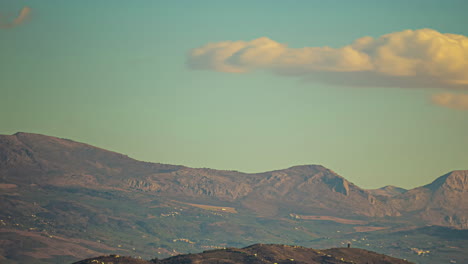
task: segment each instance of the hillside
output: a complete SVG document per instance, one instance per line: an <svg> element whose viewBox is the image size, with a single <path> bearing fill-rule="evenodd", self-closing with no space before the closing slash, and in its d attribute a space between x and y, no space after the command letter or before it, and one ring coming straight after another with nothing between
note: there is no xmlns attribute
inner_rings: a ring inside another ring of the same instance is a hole
<svg viewBox="0 0 468 264"><path fill-rule="evenodd" d="M139 162L119 154L67 140L33 134L19 133L11 136L1 136L0 141L0 172L3 176L4 184L24 185L31 184L61 186L90 186L101 189L112 189L141 190L164 196L190 201L196 200L218 204L235 202L261 215L277 215L281 210L294 208L302 213L315 213L326 214L380 216L395 214L392 210L387 210L371 195L322 166L303 166L293 167L285 170L254 174L203 169L195 169L177 166ZM318 203L316 197L322 197Z"/></svg>
<svg viewBox="0 0 468 264"><path fill-rule="evenodd" d="M167 257L183 253L230 247L243 247L255 243L291 244L319 248L340 247L350 242L362 248L413 260L416 263L440 263L452 260L465 261L467 239L459 236L466 227L466 203L459 203L466 199L466 171L458 171L442 176L431 184L406 191L395 188L385 188L379 192L360 188L334 172L320 165L303 165L281 170L252 174L233 171L224 171L137 161L124 155L69 140L29 133L18 133L14 135L0 135L0 230L1 238L0 261L11 263L64 263L99 255L112 254L139 256L145 259ZM425 225L443 225L448 236L441 237L439 232L426 234ZM411 248L430 250L431 260L426 259Z"/></svg>
<svg viewBox="0 0 468 264"><path fill-rule="evenodd" d="M255 174L207 169L199 169L156 163L140 162L123 155L69 140L28 133L19 133L9 136L0 136L0 172L2 176L2 184L11 184L6 186L23 186L32 184L58 186L77 186L96 189L135 190L147 192L158 196L171 197L184 201L195 201L220 205L241 207L263 216L276 216L294 213L306 215L323 215L353 218L416 215L427 224L441 225L462 228L468 228L468 205L457 201L468 199L467 182L468 171L456 171L440 177L434 183L407 191L397 187L387 187L377 190L364 190L328 169L318 165L295 166L287 169Z"/></svg>
<svg viewBox="0 0 468 264"><path fill-rule="evenodd" d="M302 214L316 214L372 216L385 216L398 215L398 212L385 206L369 192L358 187L330 170L318 165L296 166L288 169L256 174L249 174L231 171L222 171L207 169L197 169L178 166L140 162L123 155L68 140L27 133L18 133L11 136L0 136L0 172L3 176L4 184L26 185L31 184L61 186L78 186L111 189L140 190L167 197L172 197L189 201L197 200L214 203L236 203L259 214L271 216L278 215L281 211L293 209Z"/></svg>
<svg viewBox="0 0 468 264"><path fill-rule="evenodd" d="M192 263L205 264L223 263L238 264L262 264L285 263L318 264L397 264L410 264L411 262L387 256L366 250L350 248L335 248L322 251L304 247L281 245L272 245L257 244L242 248L231 248L208 251L202 253L181 255L160 260L156 259L148 261L113 255L88 259L76 262L73 264L88 264L97 263L132 264L154 263L163 264L177 264L184 263L188 264Z"/></svg>
<svg viewBox="0 0 468 264"><path fill-rule="evenodd" d="M389 205L403 213L414 213L421 219L433 225L448 226L464 229L468 229L468 203L462 201L468 201L468 170L462 171L454 171L446 174L438 178L431 183L427 185L410 190L400 195L395 196L389 201Z"/></svg>

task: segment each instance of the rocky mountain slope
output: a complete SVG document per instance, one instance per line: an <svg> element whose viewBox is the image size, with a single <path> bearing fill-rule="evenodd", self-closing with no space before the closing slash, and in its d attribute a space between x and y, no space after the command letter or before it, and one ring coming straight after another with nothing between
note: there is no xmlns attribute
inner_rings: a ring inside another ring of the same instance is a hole
<svg viewBox="0 0 468 264"><path fill-rule="evenodd" d="M92 186L96 188L139 190L150 192L156 195L160 195L193 201L194 199L215 203L239 203L244 207L264 215L276 215L283 209L295 209L301 213L325 213L329 214L374 216L397 215L397 212L384 206L368 192L358 187L324 167L315 165L293 167L288 169L257 174L249 174L232 171L222 171L207 169L197 169L178 166L140 162L122 155L68 140L27 133L18 133L11 136L0 136L0 172L5 184L33 184L63 186Z"/></svg>
<svg viewBox="0 0 468 264"><path fill-rule="evenodd" d="M436 264L450 261L467 262L466 254L467 246L466 225L466 189L466 171L457 171L440 177L431 184L406 191L391 186L378 190L364 190L328 169L318 165L295 166L287 169L253 174L143 162L132 159L124 155L69 140L29 133L0 136L0 262L9 264L24 263L38 264L53 263L67 263L94 256L109 254L140 256L144 259L170 257L178 254L228 247L241 248L254 243L292 244L316 248L327 248L341 246L351 242L358 247L408 259L419 264ZM429 226L434 224L446 227Z"/></svg>
<svg viewBox="0 0 468 264"><path fill-rule="evenodd" d="M446 174L438 178L430 184L410 190L400 195L393 197L388 204L397 210L403 213L412 213L416 214L418 218L424 220L433 225L450 226L464 229L468 229L468 170L462 171L454 171Z"/></svg>
<svg viewBox="0 0 468 264"><path fill-rule="evenodd" d="M416 215L428 224L451 226L459 228L467 228L468 204L459 202L467 199L467 171L458 171L442 176L431 184L407 191L394 187L385 187L379 191L362 189L330 170L319 165L296 166L287 169L255 174L207 169L199 169L155 163L140 162L123 155L69 140L28 133L18 133L14 135L0 136L0 173L2 184L21 185L81 186L90 188L145 191L158 196L171 197L186 201L195 201L217 205L236 205L264 216L277 216L291 213L348 217L397 217L403 215Z"/></svg>

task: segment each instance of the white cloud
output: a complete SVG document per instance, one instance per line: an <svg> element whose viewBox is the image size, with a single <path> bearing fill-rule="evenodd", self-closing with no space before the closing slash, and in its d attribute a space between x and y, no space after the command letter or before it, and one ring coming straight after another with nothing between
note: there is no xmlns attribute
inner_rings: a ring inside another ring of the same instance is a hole
<svg viewBox="0 0 468 264"><path fill-rule="evenodd" d="M439 93L441 94L436 94L432 96L432 102L437 105L444 107L460 110L468 110L468 94L464 94L444 93Z"/></svg>
<svg viewBox="0 0 468 264"><path fill-rule="evenodd" d="M431 29L421 29L390 33L377 38L365 37L356 40L351 44L340 48L320 47L289 48L286 44L282 44L265 37L260 38L250 41L226 41L208 44L190 51L187 62L192 69L212 70L224 72L241 73L259 69L271 71L277 74L286 75L301 76L308 79L341 85L366 86L415 87L468 88L468 38L462 35L450 34L444 34Z"/></svg>
<svg viewBox="0 0 468 264"><path fill-rule="evenodd" d="M23 7L20 11L17 17L15 18L10 22L5 22L0 20L0 28L11 28L19 25L25 22L30 16L32 10L28 7Z"/></svg>

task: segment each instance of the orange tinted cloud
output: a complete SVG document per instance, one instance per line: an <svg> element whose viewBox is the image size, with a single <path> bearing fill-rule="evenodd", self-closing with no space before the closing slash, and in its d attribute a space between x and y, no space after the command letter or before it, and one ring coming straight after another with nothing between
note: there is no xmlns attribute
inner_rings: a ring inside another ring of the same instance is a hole
<svg viewBox="0 0 468 264"><path fill-rule="evenodd" d="M191 50L187 59L187 63L191 68L226 72L241 73L259 69L271 71L277 74L299 76L309 79L341 85L362 86L417 87L468 88L468 38L462 35L450 34L444 34L431 29L422 29L418 30L408 30L383 35L378 38L364 37L356 40L351 44L340 48L318 47L290 48L286 45L264 37L250 41L226 41L207 44L201 47Z"/></svg>
<svg viewBox="0 0 468 264"><path fill-rule="evenodd" d="M436 94L432 96L432 102L436 104L437 105L449 108L460 110L468 110L468 94L464 94L444 93L439 93L441 94Z"/></svg>
<svg viewBox="0 0 468 264"><path fill-rule="evenodd" d="M23 7L20 11L17 17L12 20L11 22L7 22L0 20L0 28L11 28L19 25L25 22L30 16L32 10L28 7Z"/></svg>

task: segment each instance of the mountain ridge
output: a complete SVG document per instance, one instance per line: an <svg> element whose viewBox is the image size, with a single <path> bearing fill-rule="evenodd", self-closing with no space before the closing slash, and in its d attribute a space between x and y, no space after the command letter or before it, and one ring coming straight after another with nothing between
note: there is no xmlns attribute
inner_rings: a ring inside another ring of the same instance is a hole
<svg viewBox="0 0 468 264"><path fill-rule="evenodd" d="M320 165L306 165L294 166L287 169L258 173L246 173L229 171L193 168L165 164L141 162L115 152L111 152L85 144L38 134L18 133L14 137L24 145L20 150L27 166L17 164L16 168L27 168L31 165L38 176L33 179L29 178L30 183L46 183L59 186L72 185L109 187L134 189L190 199L201 197L212 202L237 202L249 209L260 213L265 216L272 216L294 207L301 213L325 213L332 214L336 208L340 214L374 216L397 215L397 211L381 206L380 201L367 192L330 170ZM318 201L319 196L324 199Z"/></svg>
<svg viewBox="0 0 468 264"><path fill-rule="evenodd" d="M205 168L207 167L199 168L194 168L181 165L173 165L154 162L141 161L130 157L127 155L105 149L88 144L75 141L70 139L54 137L36 133L21 132L17 132L11 135L0 135L0 144L4 144L6 139L11 139L13 138L25 145L24 154L31 158L31 145L27 143L39 139L42 141L48 140L54 143L60 143L64 146L76 146L93 149L121 158L123 158L142 163L152 164L196 170L220 173L237 173L245 175L259 175L272 174L278 172L290 171L297 172L309 172L314 170L317 171L326 171L334 174L340 178L345 179L333 171L319 164L310 164L296 165L283 169L278 169L269 171L252 173L242 172L235 170L228 170ZM1 156L0 161L2 161Z"/></svg>
<svg viewBox="0 0 468 264"><path fill-rule="evenodd" d="M431 184L404 191L393 187L382 188L387 196L363 189L329 169L319 165L302 165L260 173L245 173L138 161L121 154L74 141L35 134L20 133L16 135L0 136L0 231L4 240L0 256L16 263L36 263L62 263L99 255L114 253L150 257L175 255L180 253L231 246L240 247L255 243L296 244L319 248L342 246L349 242L367 249L414 260L413 252L436 251L434 262L421 262L435 264L447 261L448 253L455 252L457 261L465 263L464 233L466 226L467 209L465 204L460 202L466 200L465 171L457 171L439 177ZM443 232L427 232L427 230L443 230ZM18 241L25 245L19 248ZM437 229L433 225L445 227Z"/></svg>
<svg viewBox="0 0 468 264"><path fill-rule="evenodd" d="M345 178L335 173L334 171L319 164L308 164L296 165L283 169L279 169L262 172L255 172L251 173L247 172L243 172L236 170L231 170L215 169L203 167L189 167L181 165L174 165L155 162L141 161L115 151L112 151L89 144L76 141L70 139L44 135L39 133L17 132L11 135L4 135L0 134L0 139L16 137L19 141L29 147L31 146L26 143L34 139L48 139L60 143L64 146L83 146L88 148L97 150L114 155L117 157L128 159L136 162L143 163L166 166L183 168L195 170L205 170L207 171L229 173L228 172L244 174L245 175L261 175L271 173L289 171L299 171L322 170L330 172L343 179ZM468 170L453 170L441 176L432 182L420 187L433 188L431 186L435 184L437 180L440 181L444 178L448 178L448 176L463 174L464 180L463 179L464 188L468 188ZM407 189L392 185L388 185L375 189L366 189L364 190L394 189L398 189L402 191L407 191ZM27 156L32 155L26 151ZM0 144L5 143L0 141ZM1 157L0 161L2 161Z"/></svg>
<svg viewBox="0 0 468 264"><path fill-rule="evenodd" d="M369 190L363 189L321 165L299 165L280 170L276 170L259 173L246 173L235 171L218 170L138 161L125 155L71 140L30 133L19 132L12 135L0 135L0 171L4 184L48 184L56 186L81 186L85 187L136 190L187 200L196 199L213 204L232 204L264 216L285 215L292 213L307 215L320 215L356 217L398 217L404 214L416 213L429 224L445 225L468 229L468 212L456 200L465 199L468 179L468 171L453 171L438 178L429 184L409 190L396 187L384 187L377 190Z"/></svg>

